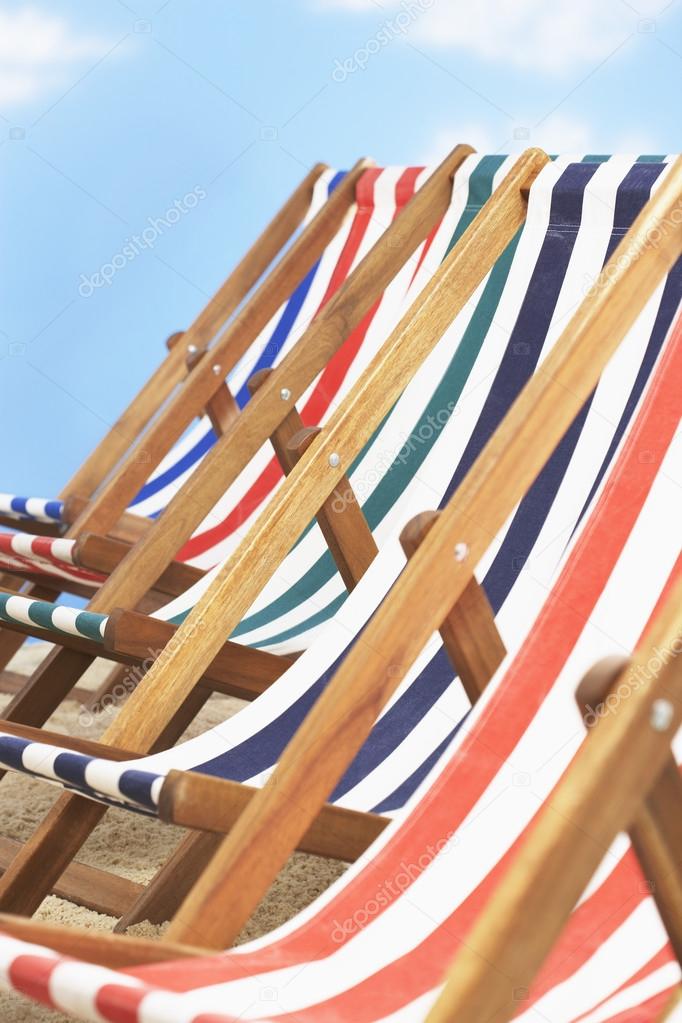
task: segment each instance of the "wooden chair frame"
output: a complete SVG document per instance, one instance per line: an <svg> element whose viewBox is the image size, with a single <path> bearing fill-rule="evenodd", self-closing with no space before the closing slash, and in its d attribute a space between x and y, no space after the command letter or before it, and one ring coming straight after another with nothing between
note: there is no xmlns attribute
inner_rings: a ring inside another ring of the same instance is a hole
<svg viewBox="0 0 682 1023"><path fill-rule="evenodd" d="M675 165L609 260L596 285L483 450L444 511L402 534L411 561L299 730L266 785L254 793L183 902L161 943L133 941L118 935L89 935L2 916L0 927L13 934L95 962L117 967L199 953L230 944L289 856L319 818L328 795L366 739L376 718L434 629L443 627L472 585L474 568L596 385L603 369L655 288L682 252L682 221L673 215L682 197L682 158ZM594 729L551 799L577 827L558 829L556 813L541 812L524 848L458 959L452 977L431 1016L433 1023L469 1018L506 1019L514 1012L508 977L529 982L600 858L594 844L583 837L598 830L600 848L608 845L620 827L630 828L648 873L657 878L663 916L679 956L679 901L671 906L661 873L676 863L675 883L679 886L679 818L670 818L671 798L679 799L679 777L669 774L670 741L682 719L682 675L678 656L645 688ZM182 628L189 638L152 668L105 738L113 745L130 733L130 717L138 704L150 710L146 696L158 679L166 681L166 713L179 703L214 651L189 642L194 622L202 615L209 643L214 629L234 625L260 584L244 557L267 534L275 551L307 524L279 491L280 519L264 514L217 579L212 599L197 607ZM2 908L26 912L34 901L29 889L37 874L48 868L52 885L83 838L82 799L66 794L7 872L1 887ZM468 261L480 251L490 224L485 209L478 219L460 241L419 306L398 326L394 359L404 357L405 343L423 337L428 322L439 337L447 318L443 290L456 267L456 291L474 287ZM359 425L342 407L291 473L282 490L300 489L316 508L343 472L343 458L331 475L304 473L316 460L321 471L331 452L347 450L346 432ZM199 820L198 799L182 787L208 784L232 791L230 783L206 779L188 783L185 775L166 779L162 800L166 816ZM682 633L682 585L678 583L646 643L678 650ZM164 724L152 707L134 737L151 745ZM521 214L508 193L498 203L510 228ZM530 925L522 943L514 940L520 905ZM612 782L616 765L621 777L616 798L605 802L603 792ZM505 962L505 970L490 981L489 962ZM614 681L614 668L598 669L602 684ZM561 884L549 872L556 861L563 862ZM580 848L573 867L565 871L573 844ZM225 805L214 789L211 806ZM549 918L539 934L536 924L541 915ZM634 655L633 664L646 657L645 648ZM520 168L513 185L520 198ZM473 606L486 618L474 591ZM384 352L366 374L372 377ZM79 828L75 843L68 828ZM419 605L420 615L404 613Z"/></svg>
<svg viewBox="0 0 682 1023"><path fill-rule="evenodd" d="M270 504L278 509L271 521L280 520L275 547L263 543L269 532L254 527L263 551L270 549L273 557L258 562L258 571L250 571L250 578L258 580L248 593L239 587L234 594L249 605L274 567L343 477L350 463L400 394L420 364L515 235L526 216L528 188L548 161L546 154L531 149L521 157L451 252L326 426L301 457ZM106 733L103 742L145 753L164 736L169 741L169 722L179 722L179 732L205 697L195 685L223 645L219 633L201 630L202 659L209 646L217 645L193 678L196 666L188 657L187 630L182 625L175 633L173 643L163 651ZM48 891L104 812L102 806L76 798L66 812L69 823L54 830L57 846L50 875L43 874ZM446 161L418 194L403 215L411 214L402 232L418 220L420 233L427 233L433 220L438 221L450 200L452 164ZM153 710L146 698L144 713L136 694L149 688L145 683L163 663L173 660L170 650L179 643L185 665L182 675L170 685L163 684L163 698ZM46 834L41 828L5 872L0 889L29 895L28 887L15 884L16 871L28 878L21 865L25 858L42 863L43 840L51 847L52 824L45 820ZM278 374L275 370L263 384L222 440L235 435L251 409L258 409ZM52 690L60 682L54 669L58 658L69 658L81 666L90 662L87 655L76 649L62 649L52 659L52 671L48 675ZM236 556L229 560L203 603L214 593L223 601L222 580L236 559L245 566L245 550L252 550L248 537ZM327 315L348 330L350 313L346 312L344 296L340 312L331 300ZM239 447L219 448L219 457L228 464L237 462ZM22 911L30 912L41 899L33 882L30 906L21 899ZM385 235L389 253L395 254L395 243L389 235L393 228L401 230L397 219ZM60 815L61 798L49 817L52 822ZM376 266L376 248L367 258L371 270ZM294 514L291 533L280 528ZM15 894L3 908L18 908ZM461 162L468 150L460 150L454 159ZM436 206L425 224L424 210ZM139 575L140 565L122 581ZM329 460L329 454L338 450L340 459ZM322 330L330 333L322 312ZM347 282L357 291L354 277ZM172 503L163 517L171 515ZM151 530L140 546L152 537Z"/></svg>
<svg viewBox="0 0 682 1023"><path fill-rule="evenodd" d="M89 610L108 613L118 607L135 608L171 564L176 553L265 441L275 432L299 398L445 213L450 203L454 173L473 149L459 145L441 164L352 273L291 350L225 432L165 510L164 515L149 528L90 601ZM134 449L91 504L87 506L72 527L73 534L108 533L148 473L192 418L187 409L204 408L224 382L211 369L217 363L224 369L235 363L289 293L304 269L313 264L337 230L354 197L355 187L367 164L362 160L348 175L211 349L211 365L202 359L187 379L180 395L157 416ZM10 720L33 725L42 725L92 661L85 653L59 647L46 657L24 688L12 700L5 713ZM148 460L144 466L136 453L143 451Z"/></svg>

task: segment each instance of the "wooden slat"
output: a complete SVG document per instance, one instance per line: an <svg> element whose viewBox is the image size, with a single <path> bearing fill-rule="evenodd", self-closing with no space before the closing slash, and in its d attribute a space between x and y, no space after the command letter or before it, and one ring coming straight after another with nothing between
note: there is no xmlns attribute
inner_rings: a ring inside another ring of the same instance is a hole
<svg viewBox="0 0 682 1023"><path fill-rule="evenodd" d="M682 719L682 665L679 655L670 660L646 686L630 687L629 696L598 721L536 817L505 875L456 954L443 992L428 1018L428 1023L485 1019L489 1023L504 1023L519 1011L513 992L528 988L582 893L615 838L635 818L670 755L670 743ZM678 650L682 635L682 580L657 618L646 644L633 658L633 668L650 674L654 650ZM669 702L672 713L668 727L662 732L652 727L652 704L662 698ZM682 805L676 805L676 816L682 815ZM621 679L627 681L627 668Z"/></svg>
<svg viewBox="0 0 682 1023"><path fill-rule="evenodd" d="M43 743L52 745L89 756L102 758L116 762L121 762L136 757L135 753L112 746L83 738L67 735L42 728L34 728L30 726L19 724L0 718L0 733L4 733L34 742Z"/></svg>
<svg viewBox="0 0 682 1023"><path fill-rule="evenodd" d="M98 931L63 927L7 914L0 914L0 931L26 942L51 948L65 956L115 969L123 969L143 965L206 955L205 951L194 946L119 935Z"/></svg>
<svg viewBox="0 0 682 1023"><path fill-rule="evenodd" d="M669 753L663 768L644 801L629 829L630 838L641 865L644 875L650 883L653 896L665 926L677 959L682 963L682 780L678 766L673 755Z"/></svg>
<svg viewBox="0 0 682 1023"><path fill-rule="evenodd" d="M144 891L144 886L115 874L74 861L66 870L53 889L53 894L57 897L103 914L119 918L129 911L141 897ZM0 874L4 871L21 848L21 843L0 836Z"/></svg>
<svg viewBox="0 0 682 1023"><path fill-rule="evenodd" d="M471 579L439 627L444 646L472 704L476 702L506 655L506 651L495 622L494 614L483 589L473 574ZM400 536L401 544L408 559L414 555L422 542L439 517L440 512L431 511L419 514L405 527Z"/></svg>
<svg viewBox="0 0 682 1023"><path fill-rule="evenodd" d="M357 585L378 552L374 538L356 498L348 476L343 474L316 513L316 519L345 585L349 592ZM299 431L290 441L288 447L298 461L321 432L321 428L311 427Z"/></svg>
<svg viewBox="0 0 682 1023"><path fill-rule="evenodd" d="M129 553L132 546L122 541L85 532L76 540L73 552L74 561L78 566L90 571L97 572L107 575L112 573ZM153 584L156 591L171 596L178 596L185 592L205 576L203 571L182 562L172 561Z"/></svg>
<svg viewBox="0 0 682 1023"><path fill-rule="evenodd" d="M31 519L18 519L14 517L0 514L0 527L4 527L12 530L39 536L57 537L61 535L63 528L60 523L51 523L41 522Z"/></svg>
<svg viewBox="0 0 682 1023"><path fill-rule="evenodd" d="M222 837L213 833L192 832L183 839L176 850L160 869L152 880L120 917L113 932L123 934L132 925L145 921L160 925L171 919L213 856Z"/></svg>
<svg viewBox="0 0 682 1023"><path fill-rule="evenodd" d="M161 819L181 826L219 833L228 833L259 790L248 785L187 771L170 771L164 782L159 801L159 814ZM352 810L327 803L301 839L297 849L317 855L350 861L356 860L378 836L389 822L388 818L379 815Z"/></svg>
<svg viewBox="0 0 682 1023"><path fill-rule="evenodd" d="M285 475L289 473L297 461L296 456L289 450L289 442L304 426L295 404L290 404L290 398L282 398L287 404L287 410L284 416L274 429L269 438L276 456ZM255 395L271 377L274 371L272 368L264 368L251 375L247 383L251 396Z"/></svg>
<svg viewBox="0 0 682 1023"><path fill-rule="evenodd" d="M296 659L294 655L278 655L230 641L225 641L203 676L204 679L235 687L233 695L243 695L251 699L269 687ZM152 662L168 646L177 634L178 626L140 614L119 609L111 614L105 630L104 645L106 650L135 658L139 662L143 661Z"/></svg>
<svg viewBox="0 0 682 1023"><path fill-rule="evenodd" d="M673 755L669 753L661 771L645 798L629 828L630 838L678 959L682 962L682 776ZM608 716L619 703L618 686L623 679L628 679L629 663L624 657L617 656L605 659L588 672L578 688L576 698L587 728L593 728L602 717ZM615 703L608 699L613 694Z"/></svg>
<svg viewBox="0 0 682 1023"><path fill-rule="evenodd" d="M217 436L221 436L229 427L239 414L239 407L226 382L223 378L223 382L213 393L206 405L205 411ZM206 350L196 349L188 353L185 361L189 372L210 353Z"/></svg>
<svg viewBox="0 0 682 1023"><path fill-rule="evenodd" d="M0 673L0 692L9 695L14 695L22 689L27 680L27 675L16 672L8 671L4 671ZM91 694L89 690L78 687L71 692L71 698L82 703L86 702Z"/></svg>
<svg viewBox="0 0 682 1023"><path fill-rule="evenodd" d="M174 940L201 920L206 942L217 948L233 939L367 737L378 714L435 629L464 590L479 559L529 487L591 393L606 363L658 284L676 260L682 243L682 224L674 214L682 191L682 159L676 161L605 267L596 284L480 454L451 501L393 587L391 595L371 621L285 751L270 780L249 805L172 924L170 934ZM323 479L329 451L340 451L342 466L348 463L347 441L339 434L342 424L352 432L362 426L340 411L325 430L327 443L318 443L296 468L215 581L210 603L200 601L192 614L206 623L209 642L213 612L224 628L233 628L259 586L257 558L262 565L264 549L277 561L299 532L295 509L286 505L290 487L296 486L297 508L309 508L315 475ZM525 158L510 175L513 192L500 185L496 198L483 209L434 278L435 287L456 269L447 297L452 301L478 282L470 266L485 274L488 258L495 259L505 228L513 234L523 217L519 189L534 168ZM211 653L209 646L183 645L179 636L175 652L163 667L146 675L147 691L158 693L156 679L172 677L174 685L187 684ZM432 312L428 295L422 308L430 311L421 330L405 330L406 340L417 344L447 324L446 308ZM359 408L377 408L377 392L384 394L391 377L391 364L382 367L383 388L377 387L371 366L362 383L375 385ZM229 919L215 907L229 905ZM146 692L140 687L136 694L142 706ZM463 544L467 555L457 560L455 556ZM185 624L190 630L194 624L191 614ZM404 610L419 607L419 615ZM494 214L503 213L502 226Z"/></svg>

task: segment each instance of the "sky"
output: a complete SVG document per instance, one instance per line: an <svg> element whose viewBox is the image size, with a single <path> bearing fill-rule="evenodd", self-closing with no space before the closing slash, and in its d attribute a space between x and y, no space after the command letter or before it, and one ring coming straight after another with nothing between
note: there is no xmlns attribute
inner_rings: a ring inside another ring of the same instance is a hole
<svg viewBox="0 0 682 1023"><path fill-rule="evenodd" d="M0 430L0 490L46 497L56 494L162 358L166 336L187 326L310 166L320 159L340 169L367 155L384 165L434 163L459 141L485 152L513 152L535 144L551 152L668 154L681 151L682 0L324 0L131 0L38 0L34 2L0 2ZM145 229L150 243L104 284L98 271Z"/></svg>

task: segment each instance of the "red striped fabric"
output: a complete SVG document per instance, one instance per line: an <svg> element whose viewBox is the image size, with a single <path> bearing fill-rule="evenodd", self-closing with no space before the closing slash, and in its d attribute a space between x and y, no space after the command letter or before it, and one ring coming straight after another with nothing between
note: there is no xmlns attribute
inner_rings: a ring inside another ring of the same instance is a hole
<svg viewBox="0 0 682 1023"><path fill-rule="evenodd" d="M380 299L368 312L326 366L300 411L301 418L306 426L318 426L339 390L362 345L380 303ZM282 470L276 458L272 458L240 501L219 523L192 537L179 552L178 559L184 562L197 557L233 533L263 502L282 478ZM372 167L362 176L357 187L357 209L349 235L317 314L322 310L349 274L374 212L374 189L382 171ZM397 181L395 189L396 205L394 217L413 195L417 180L423 168L406 168Z"/></svg>

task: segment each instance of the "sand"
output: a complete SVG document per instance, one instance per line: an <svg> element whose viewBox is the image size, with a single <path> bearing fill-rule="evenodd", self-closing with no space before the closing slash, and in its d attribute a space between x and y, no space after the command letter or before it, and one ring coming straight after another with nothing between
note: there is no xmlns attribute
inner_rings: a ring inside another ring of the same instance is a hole
<svg viewBox="0 0 682 1023"><path fill-rule="evenodd" d="M81 861L145 883L171 853L184 833L179 829L120 810L111 809L78 855ZM307 905L343 873L346 864L302 854L295 854L239 937L240 943L268 932ZM60 793L56 787L11 773L0 783L0 835L25 841ZM44 920L102 930L111 930L116 922L112 917L101 915L51 896L43 901L38 914ZM11 994L0 992L0 1020L4 1023L62 1023L73 1018L43 1008ZM96 739L112 719L104 715L85 729L77 702L68 699L50 720L49 727L63 733ZM238 712L243 705L241 701L222 696L213 696L186 735L194 735ZM48 644L38 643L24 646L10 666L11 670L28 674L50 648ZM109 663L100 660L88 673L83 682L91 689L112 669ZM159 936L164 928L142 923L133 929L134 933ZM8 698L0 694L0 704L4 705Z"/></svg>

